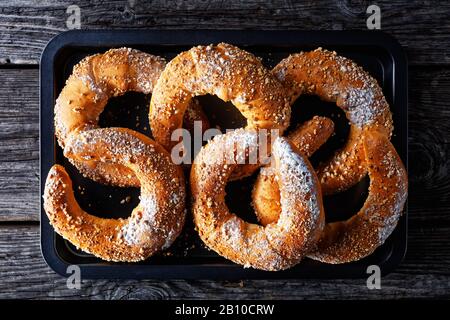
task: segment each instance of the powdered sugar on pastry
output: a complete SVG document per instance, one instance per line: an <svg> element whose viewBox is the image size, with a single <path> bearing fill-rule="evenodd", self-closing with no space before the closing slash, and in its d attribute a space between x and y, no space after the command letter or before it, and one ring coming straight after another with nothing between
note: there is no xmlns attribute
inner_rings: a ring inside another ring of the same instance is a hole
<svg viewBox="0 0 450 320"><path fill-rule="evenodd" d="M329 159L320 165L317 172L322 185L322 189L325 194L331 194L343 191L360 181L367 174L367 168L363 165L364 155L361 137L364 130L376 130L388 137L392 135L393 128L392 117L389 106L377 81L354 62L333 52L319 48L313 51L294 54L281 61L272 71L284 85L292 104L301 94L317 95L324 101L334 102L345 112L350 125L350 131L346 144Z"/></svg>
<svg viewBox="0 0 450 320"><path fill-rule="evenodd" d="M66 152L76 160L83 159L87 162L109 161L113 164L119 164L128 168L138 176L141 187L140 203L134 209L128 219L103 219L90 214L81 209L75 199L70 178L63 167L56 165L49 172L44 193L44 207L51 224L59 234L84 251L108 261L139 261L147 258L156 252L168 247L180 233L184 224L185 214L185 188L183 175L181 169L173 164L169 154L160 146L149 138L132 130L122 128L91 129L70 137L66 142Z"/></svg>
<svg viewBox="0 0 450 320"><path fill-rule="evenodd" d="M249 158L245 146L249 146L257 141L258 133L254 131L239 129L216 137L205 146L196 157L191 172L191 188L194 200L193 205L194 221L201 238L210 248L229 259L244 266L267 270L280 270L288 268L298 263L317 239L322 227L324 218L319 183L313 169L304 157L296 153L285 138L277 138L274 142L273 156L275 160L275 168L280 181L282 204L282 213L279 222L264 226L248 223L229 212L225 202L225 187L231 174L239 165L237 161ZM233 163L221 162L216 159L235 159ZM242 143L239 149L236 143Z"/></svg>

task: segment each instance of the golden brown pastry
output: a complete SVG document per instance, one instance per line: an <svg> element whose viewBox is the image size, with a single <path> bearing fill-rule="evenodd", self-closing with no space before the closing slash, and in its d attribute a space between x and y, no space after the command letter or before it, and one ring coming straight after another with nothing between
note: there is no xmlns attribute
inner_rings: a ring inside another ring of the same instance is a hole
<svg viewBox="0 0 450 320"><path fill-rule="evenodd" d="M383 244L395 228L399 219L403 212L403 208L406 201L408 192L407 173L395 149L386 136L376 131L367 131L362 134L366 165L370 179L369 194L363 206L356 215L345 221L327 223L315 250L308 254L310 258L332 264L344 263L359 260L373 253L376 248Z"/></svg>
<svg viewBox="0 0 450 320"><path fill-rule="evenodd" d="M286 269L296 265L314 245L323 229L324 217L320 186L313 169L307 159L283 137L275 138L272 149L272 157L278 180L280 192L281 214L277 222L264 227L256 224L247 223L229 211L225 202L225 187L233 170L258 148L258 132L239 129L228 133L217 136L201 149L192 166L190 180L193 199L193 212L196 228L201 238L207 246L228 259L248 267L271 271Z"/></svg>
<svg viewBox="0 0 450 320"><path fill-rule="evenodd" d="M326 224L317 246L307 257L327 263L339 264L359 260L369 255L378 247L382 245L395 228L402 213L407 196L407 174L399 157L389 140L385 135L375 131L363 131L363 146L365 154L365 161L370 179L369 195L364 204L357 214L346 221L335 222ZM280 212L279 189L274 175L269 166L266 172L260 172L252 194L256 213L262 226L277 223ZM317 143L306 134L305 138L297 145L301 151L307 149L306 145L313 143L315 148L320 146L322 138L326 136L326 130L322 130L318 135ZM304 134L317 126L309 122L298 130Z"/></svg>
<svg viewBox="0 0 450 320"><path fill-rule="evenodd" d="M193 97L209 94L215 95L224 101L231 101L247 120L247 128L279 129L281 134L289 124L290 116L290 108L284 89L277 79L263 66L260 60L253 55L232 45L221 43L217 45L198 46L181 53L168 63L155 87L151 102L149 118L154 139L169 150L175 145L170 136L174 130L181 127L184 114L189 103Z"/></svg>
<svg viewBox="0 0 450 320"><path fill-rule="evenodd" d="M318 174L324 194L338 193L352 186L362 179L367 174L367 167L363 165L364 161L364 154L362 138L363 131L367 130L378 131L387 137L391 135L393 130L392 117L389 106L377 81L354 62L333 52L319 48L313 51L294 54L283 60L276 66L272 72L285 86L289 98L292 104L301 94L309 94L316 95L326 101L333 102L345 112L350 124L350 130L347 142L343 148L337 151L331 159L323 163L318 169Z"/></svg>
<svg viewBox="0 0 450 320"><path fill-rule="evenodd" d="M280 193L277 180L276 172L273 161L271 165L261 168L253 188L252 197L252 203L259 222L264 226L270 223L276 222L281 212ZM305 157L309 158L332 134L334 130L334 124L332 120L324 117L315 116L314 118L306 122L287 136L290 141Z"/></svg>
<svg viewBox="0 0 450 320"><path fill-rule="evenodd" d="M83 131L98 128L99 116L110 98L122 95L128 91L133 91L150 94L166 63L164 59L130 48L110 49L102 54L97 54L86 57L74 67L73 72L69 78L56 101L55 108L55 132L59 145L64 149L69 135L76 135ZM83 159L75 159L68 157L82 174L98 182L119 186L139 186L139 180L129 168L106 161L91 163L88 167ZM206 118L196 106L189 111L190 118L202 121L204 128L208 126Z"/></svg>
<svg viewBox="0 0 450 320"><path fill-rule="evenodd" d="M141 188L140 202L128 219L108 219L96 217L82 210L75 199L70 178L62 166L54 165L48 173L44 194L44 207L51 224L56 232L84 251L108 261L138 261L143 260L160 250L169 247L182 230L185 218L185 185L181 168L173 164L168 153L158 144L146 136L125 128L109 128L105 129L95 129L81 132L76 136L69 136L65 141L66 153L77 161L83 161L87 166L102 161L110 161L110 163L123 166L135 174L139 181Z"/></svg>
<svg viewBox="0 0 450 320"><path fill-rule="evenodd" d="M232 45L221 43L217 45L198 46L181 53L166 65L164 59L129 48L112 49L105 53L87 57L75 66L55 104L55 134L64 154L84 175L98 182L119 186L141 186L140 202L128 219L103 219L83 211L75 199L70 178L62 166L54 164L48 175L44 192L44 208L55 231L84 251L108 261L140 261L171 245L181 231L185 218L185 185L181 167L173 164L169 154L178 141L171 141L172 132L183 126L192 132L194 121L202 121L203 131L210 126L195 97L210 94L233 103L247 120L247 127L214 137L198 154L191 169L190 184L193 200L192 210L196 229L206 245L224 257L244 266L271 271L287 269L297 264L305 256L327 263L344 263L358 260L371 254L393 231L402 213L407 196L407 174L399 157L389 140L393 129L391 112L378 82L354 62L329 51L321 49L292 55L280 62L271 72L264 68L260 60L253 55ZM349 140L333 157L319 166L317 176L307 158L325 142L334 131L334 123L327 118L315 117L284 138L259 129L277 130L281 136L290 122L290 105L302 94L314 94L326 101L334 102L345 112L350 124ZM123 128L99 129L98 120L109 98L121 95L128 91L152 93L149 116L152 133L157 142L135 131ZM360 211L348 220L326 224L321 195L341 192L361 180L368 172L370 179L369 196ZM247 223L229 211L225 202L225 187L228 181L249 175L269 161L273 161L259 172L253 191L253 203L260 225ZM263 147L270 154L262 154Z"/></svg>

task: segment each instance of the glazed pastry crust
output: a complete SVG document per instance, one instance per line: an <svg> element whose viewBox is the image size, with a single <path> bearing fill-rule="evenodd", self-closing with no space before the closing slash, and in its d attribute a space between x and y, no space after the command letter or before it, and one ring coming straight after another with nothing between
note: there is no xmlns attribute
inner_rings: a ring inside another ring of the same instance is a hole
<svg viewBox="0 0 450 320"><path fill-rule="evenodd" d="M370 179L369 195L364 204L357 214L346 221L335 222L326 224L315 249L308 253L308 257L326 263L337 264L350 262L359 260L371 254L378 247L382 245L395 228L399 219L403 212L403 208L407 197L407 173L396 151L386 136L376 131L366 131L363 137L363 144L365 155L365 161ZM266 172L261 172L257 179L252 195L254 205L258 218L262 225L274 223L278 220L280 210L279 191L273 171L268 167ZM315 145L315 141L319 141L326 137L326 130L319 133L319 139L310 139L307 132L318 125L312 122L308 122L295 133L300 134L301 130L304 137L298 146L300 150L306 150L305 144L313 143L315 148L320 146L320 142Z"/></svg>
<svg viewBox="0 0 450 320"><path fill-rule="evenodd" d="M65 85L56 101L55 108L55 133L59 144L64 150L67 140L72 135L78 135L80 132L97 128L99 117L110 98L122 95L129 91L140 92L146 94L152 93L155 84L166 64L164 59L130 48L109 49L106 53L92 55L85 58L75 66ZM128 186L139 187L139 180L128 167L108 162L101 162L91 163L88 167L85 161L68 157L71 163L85 176L98 182L118 186ZM185 118L189 124L195 120L202 121L204 129L209 126L206 118L199 107L190 108L189 117Z"/></svg>
<svg viewBox="0 0 450 320"><path fill-rule="evenodd" d="M407 172L389 139L393 130L392 117L388 104L377 81L351 60L322 49L292 55L280 62L272 71L268 71L257 57L232 45L221 43L216 45L198 46L181 53L166 65L164 59L129 48L112 49L104 53L87 57L75 66L55 104L55 134L64 154L83 175L95 181L116 186L141 187L140 201L128 219L105 219L90 214L81 208L75 198L70 177L62 166L54 165L48 173L44 193L44 208L55 231L82 250L108 261L134 262L143 260L170 246L182 230L186 216L185 199L186 193L182 167L174 164L169 154L179 141L172 141L173 131L183 126L192 133L195 121L201 121L203 132L209 127L208 120L194 97L209 94L233 103L248 121L246 127L217 136L202 147L191 168L190 180L193 220L200 237L207 246L229 260L247 267L271 271L283 270L294 266L307 256L318 261L335 264L356 261L369 255L386 240L395 228L402 213L407 196ZM307 159L333 134L334 123L325 117L315 117L285 137L279 137L289 125L292 104L302 94L316 95L326 101L333 102L346 113L350 125L349 136L345 146L314 170ZM98 120L109 99L128 92L135 91L153 95L150 103L149 120L155 141L135 131L123 128L99 129ZM348 220L326 224L321 194L342 192L359 181L368 173L370 179L369 195L360 211ZM260 224L247 223L229 211L225 201L226 182L250 175L261 168L252 192L252 203ZM257 162L249 164L249 160L255 150ZM263 147L268 154L260 153ZM269 130L278 130L276 135Z"/></svg>
<svg viewBox="0 0 450 320"><path fill-rule="evenodd" d="M258 220L260 224L264 226L277 221L281 212L280 193L275 170L272 161L271 165L261 168L254 185L252 193L252 204ZM314 118L306 122L287 136L290 142L308 159L319 147L323 145L326 141L334 132L334 125L333 121L325 117L314 116Z"/></svg>
<svg viewBox="0 0 450 320"><path fill-rule="evenodd" d="M122 95L128 91L141 92L147 94L151 93L155 84L165 65L165 59L136 50L128 48L110 49L105 53L92 55L85 58L75 66L65 85L56 101L54 112L55 133L60 146L64 149L66 142L70 135L76 135L80 132L98 127L99 116L108 102L109 98ZM139 181L129 168L105 162L99 162L88 167L83 160L77 161L69 157L69 159L82 174L98 182L119 186L139 186Z"/></svg>
<svg viewBox="0 0 450 320"><path fill-rule="evenodd" d="M402 214L407 197L408 190L407 173L395 149L386 136L376 131L366 131L363 137L363 143L367 168L370 179L369 194L363 206L358 213L346 221L327 223L315 250L307 255L311 258L323 262L334 264L346 263L359 260L373 253L379 246L383 244L395 228Z"/></svg>
<svg viewBox="0 0 450 320"><path fill-rule="evenodd" d="M264 226L248 223L229 212L225 202L225 187L233 170L238 166L239 161L248 157L249 147L258 145L256 132L239 129L223 135L217 136L204 147L197 156L192 167L190 180L193 199L193 212L196 228L201 238L207 246L228 259L248 267L271 271L287 269L297 264L316 242L324 226L324 217L320 186L313 169L306 158L282 136L274 140L272 151L279 183L282 210L278 222ZM226 161L231 159L235 162Z"/></svg>
<svg viewBox="0 0 450 320"><path fill-rule="evenodd" d="M126 261L131 262L143 260L160 250L169 247L182 230L185 218L185 193L184 180L181 168L173 164L167 152L159 145L149 138L132 130L121 128L86 130L75 137L69 137L66 141L66 149L72 158L88 163L107 160L113 163L129 168L139 180L141 187L140 202L128 219L106 219L97 217L82 210L75 199L71 180L64 168L55 164L48 173L44 194L44 208L55 231L80 249L107 261Z"/></svg>
<svg viewBox="0 0 450 320"><path fill-rule="evenodd" d="M224 101L231 101L247 120L247 128L279 129L281 134L287 128L290 118L290 112L289 103L283 87L279 82L262 64L260 60L253 55L232 45L221 43L217 45L198 46L180 54L170 61L156 84L151 102L149 118L154 138L169 151L174 144L170 137L174 130L181 127L183 116L190 100L194 97L209 94L215 95Z"/></svg>
<svg viewBox="0 0 450 320"><path fill-rule="evenodd" d="M365 130L378 131L387 137L391 136L393 129L392 117L389 106L377 81L359 66L351 60L340 56L333 52L319 48L313 51L294 54L283 60L271 72L284 84L291 104L302 94L316 95L325 101L333 102L345 112L350 124L350 130L347 142L343 148L337 151L331 159L323 163L318 169L318 174L324 194L338 193L347 189L357 183L366 175L367 171L364 161L364 154L362 136Z"/></svg>

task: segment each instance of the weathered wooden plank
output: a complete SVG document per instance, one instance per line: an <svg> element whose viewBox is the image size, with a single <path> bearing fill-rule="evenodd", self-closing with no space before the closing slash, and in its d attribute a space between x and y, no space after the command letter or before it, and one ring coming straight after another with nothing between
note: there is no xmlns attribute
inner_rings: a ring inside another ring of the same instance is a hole
<svg viewBox="0 0 450 320"><path fill-rule="evenodd" d="M449 222L450 199L450 182L447 177L450 169L450 143L449 139L450 125L450 109L447 104L450 99L450 69L415 67L410 71L409 136L410 167L409 172L410 185L409 206L411 223L434 223L438 221ZM38 220L39 204L39 143L38 121L39 113L38 70L30 69L0 69L0 89L3 94L0 97L0 173L0 221Z"/></svg>
<svg viewBox="0 0 450 320"><path fill-rule="evenodd" d="M409 139L408 143L409 151L409 205L411 222L420 224L427 223L431 225L441 221L450 221L448 213L450 209L450 184L448 179L450 167L450 110L449 106L450 78L450 70L438 68L422 68L412 68L410 75L410 88L409 119L408 123L409 129Z"/></svg>
<svg viewBox="0 0 450 320"><path fill-rule="evenodd" d="M382 278L381 282L382 290L367 290L365 279L307 280L251 280L233 282L223 281L186 281L178 280L174 281L134 280L117 281L101 280L83 280L81 290L71 290L67 288L65 279L51 271L40 254L38 226L8 226L2 225L0 229L0 298L52 299L57 298L74 299L78 298L101 299L159 299L166 298L177 299L181 298L198 299L278 299L282 298L297 299L338 299L377 298L383 299L402 298L450 298L450 251L447 244L450 240L450 228L427 228L411 230L409 252L405 261L397 271Z"/></svg>
<svg viewBox="0 0 450 320"><path fill-rule="evenodd" d="M38 220L40 190L39 185L39 82L37 69L0 69L0 87L2 91L0 98L0 213L0 220Z"/></svg>
<svg viewBox="0 0 450 320"><path fill-rule="evenodd" d="M324 1L257 0L245 1L240 0L228 1L218 0L196 1L167 0L144 1L131 1L116 0L96 2L85 0L43 1L17 0L1 2L0 7L0 63L31 64L38 63L41 52L48 40L57 34L67 29L66 21L71 14L66 12L69 5L77 4L81 10L81 28L109 29L113 28L192 29L297 29L344 30L357 29L366 30L367 8L369 1ZM385 0L376 2L381 9L381 29L396 37L407 49L412 64L450 64L450 43L448 39L450 28L450 4L446 1L392 1Z"/></svg>

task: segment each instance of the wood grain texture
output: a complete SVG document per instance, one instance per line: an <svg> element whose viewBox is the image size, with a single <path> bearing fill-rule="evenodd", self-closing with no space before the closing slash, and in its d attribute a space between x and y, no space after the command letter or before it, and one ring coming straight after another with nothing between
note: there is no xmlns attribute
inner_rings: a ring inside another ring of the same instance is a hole
<svg viewBox="0 0 450 320"><path fill-rule="evenodd" d="M39 82L37 69L0 69L0 90L4 90L0 96L0 221L37 220L40 206L39 167Z"/></svg>
<svg viewBox="0 0 450 320"><path fill-rule="evenodd" d="M405 298L450 298L450 183L448 178L450 169L450 1L375 1L381 8L381 29L396 37L406 49L410 62L409 117L409 241L406 259L396 271L382 279L382 290L368 290L364 279L305 280L199 281L135 281L83 280L82 290L71 290L66 287L66 280L53 272L45 263L40 253L38 224L40 204L39 183L39 90L38 65L41 51L50 38L67 29L67 6L75 4L81 8L81 27L101 29L119 28L150 29L256 29L337 30L366 29L366 8L372 1L359 0L307 1L281 0L199 0L195 1L173 0L49 1L16 0L0 2L0 140L0 298L55 299L178 299L182 298L203 299L313 299L378 298L382 299Z"/></svg>
<svg viewBox="0 0 450 320"><path fill-rule="evenodd" d="M450 228L425 228L412 230L410 234L410 251L401 267L396 272L382 278L381 282L382 290L367 290L365 279L301 280L248 280L235 282L200 280L194 281L174 280L170 281L136 280L115 281L107 280L82 280L81 290L72 290L67 288L65 279L57 275L47 267L40 254L38 226L0 226L0 299L7 298L48 299L62 298L69 299L167 299L279 299L283 298L296 299L353 299L357 298L372 299L387 299L411 297L420 298L450 298L450 248L444 244L450 242Z"/></svg>
<svg viewBox="0 0 450 320"><path fill-rule="evenodd" d="M409 195L408 199L411 225L421 225L425 223L429 225L437 225L450 222L450 202L450 183L448 178L450 170L450 110L449 106L450 96L450 69L417 67L419 68L411 68L410 77L409 102L409 139L408 143L409 151Z"/></svg>
<svg viewBox="0 0 450 320"><path fill-rule="evenodd" d="M255 29L346 30L357 29L366 30L367 8L373 2L361 0L357 1L343 0L328 1L322 0L299 1L287 0L252 0L248 1L238 0L227 1L219 0L186 1L180 0L129 1L119 0L103 1L73 0L51 1L15 0L0 3L0 64L36 64L45 45L53 36L67 29L66 22L70 14L66 12L68 5L77 4L81 10L81 29L137 28L166 29ZM381 29L396 37L407 49L411 64L450 64L450 43L448 39L450 28L450 3L446 1L393 1L384 0L375 2L381 9Z"/></svg>
<svg viewBox="0 0 450 320"><path fill-rule="evenodd" d="M410 183L409 208L411 224L450 222L450 202L450 183L448 176L450 169L450 109L448 105L450 98L450 68L435 68L413 67L410 73L409 136L410 161L409 176ZM0 174L0 221L39 221L39 103L38 69L0 69L0 89L3 93L0 97Z"/></svg>

